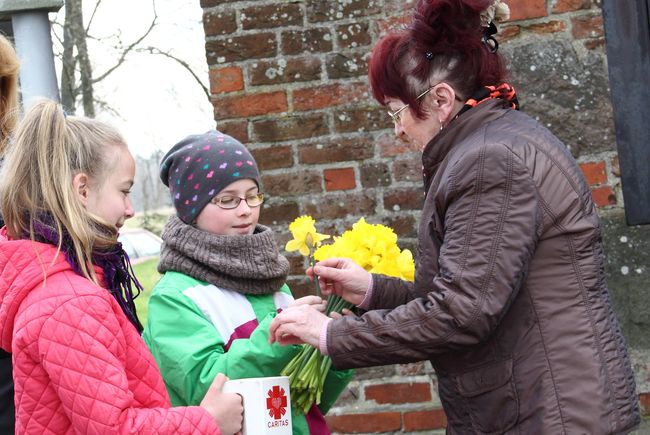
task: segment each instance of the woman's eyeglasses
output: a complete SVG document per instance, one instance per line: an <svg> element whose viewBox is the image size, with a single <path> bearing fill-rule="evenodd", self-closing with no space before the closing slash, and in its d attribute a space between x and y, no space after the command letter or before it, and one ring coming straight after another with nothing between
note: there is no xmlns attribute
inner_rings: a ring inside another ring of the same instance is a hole
<svg viewBox="0 0 650 435"><path fill-rule="evenodd" d="M223 209L232 209L237 208L240 204L243 199L249 207L257 207L261 205L264 201L264 193L258 193L256 194L247 196L242 198L237 196L226 195L219 197L214 197L211 201L212 204L214 204Z"/></svg>
<svg viewBox="0 0 650 435"><path fill-rule="evenodd" d="M392 118L393 122L396 124L401 122L401 115L404 110L409 107L409 104L405 104L394 112L388 111L388 115ZM416 101L420 100L423 97L433 89L433 88L438 85L436 84L423 92L416 97Z"/></svg>

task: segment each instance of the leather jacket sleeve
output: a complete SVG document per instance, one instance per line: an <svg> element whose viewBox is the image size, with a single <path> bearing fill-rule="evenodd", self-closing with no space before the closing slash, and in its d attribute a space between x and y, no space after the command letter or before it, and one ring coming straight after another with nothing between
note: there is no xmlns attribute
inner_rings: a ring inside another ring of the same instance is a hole
<svg viewBox="0 0 650 435"><path fill-rule="evenodd" d="M459 157L445 169L449 173L443 176L441 184L426 200L422 219L432 219L429 213L443 216L442 238L437 258L428 263L436 265L436 270L427 275L427 282L415 282L425 296L408 301L408 287L380 280L373 292L372 308L403 302L393 310L372 310L359 317L349 316L331 322L328 331L327 346L334 365L340 368L411 362L431 358L437 354L469 347L482 342L493 332L523 283L541 231L542 221L541 202L534 183L523 162L505 145L484 143ZM421 231L429 226L425 224L420 227L419 244L431 244L435 234ZM421 248L418 255L435 255ZM418 259L418 266L427 263L426 259ZM428 212L427 204L435 204Z"/></svg>

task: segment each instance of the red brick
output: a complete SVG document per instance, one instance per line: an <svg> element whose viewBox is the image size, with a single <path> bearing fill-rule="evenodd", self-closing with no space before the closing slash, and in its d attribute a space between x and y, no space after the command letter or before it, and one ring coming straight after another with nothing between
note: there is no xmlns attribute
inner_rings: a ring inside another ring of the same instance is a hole
<svg viewBox="0 0 650 435"><path fill-rule="evenodd" d="M232 2L232 0L200 0L200 6L203 8L207 8L216 6L221 4L228 3Z"/></svg>
<svg viewBox="0 0 650 435"><path fill-rule="evenodd" d="M299 111L303 111L319 109L336 106L342 104L348 104L367 100L369 91L367 82L348 82L344 83L336 83L322 86L298 89L293 90L293 102L294 110Z"/></svg>
<svg viewBox="0 0 650 435"><path fill-rule="evenodd" d="M310 22L316 22L337 21L343 19L350 19L377 14L381 12L380 6L379 2L372 0L358 0L336 1L310 0L307 3L307 17Z"/></svg>
<svg viewBox="0 0 650 435"><path fill-rule="evenodd" d="M594 162L582 163L579 165L587 181L590 186L602 184L607 182L606 166L604 161L599 162Z"/></svg>
<svg viewBox="0 0 650 435"><path fill-rule="evenodd" d="M326 60L326 67L329 79L334 79L364 77L367 75L369 53L367 50L362 52L354 53L348 52L344 53L340 52L329 54Z"/></svg>
<svg viewBox="0 0 650 435"><path fill-rule="evenodd" d="M230 34L237 30L237 26L235 12L233 9L228 11L224 11L214 12L215 11L204 12L203 17L203 25L206 37Z"/></svg>
<svg viewBox="0 0 650 435"><path fill-rule="evenodd" d="M389 32L393 31L398 30L409 24L411 20L411 13L406 13L402 15L392 16L388 18L375 21L375 26L380 36L382 36ZM412 12L412 6L409 6L408 12Z"/></svg>
<svg viewBox="0 0 650 435"><path fill-rule="evenodd" d="M241 14L241 21L244 30L255 29L260 29L301 25L303 21L303 16L301 8L299 4L281 4L258 5L251 7L242 9Z"/></svg>
<svg viewBox="0 0 650 435"><path fill-rule="evenodd" d="M410 412L404 412L404 431L407 432L440 429L446 428L447 424L446 415L442 409L435 409L431 410Z"/></svg>
<svg viewBox="0 0 650 435"><path fill-rule="evenodd" d="M239 61L246 61L252 59L264 58L268 57L271 58L277 56L277 43L275 33L255 33L241 36L224 37L217 39L208 40L205 45L208 64L213 65Z"/></svg>
<svg viewBox="0 0 650 435"><path fill-rule="evenodd" d="M247 128L248 123L247 120L233 120L229 121L221 121L217 122L217 129L223 133L231 136L243 143L249 143L249 138Z"/></svg>
<svg viewBox="0 0 650 435"><path fill-rule="evenodd" d="M408 154L404 156L409 158L394 161L393 166L393 174L395 181L418 182L422 181L422 167L421 156L414 154Z"/></svg>
<svg viewBox="0 0 650 435"><path fill-rule="evenodd" d="M267 170L281 168L285 168L293 166L293 151L291 146L275 146L271 147L252 149L251 152L261 170Z"/></svg>
<svg viewBox="0 0 650 435"><path fill-rule="evenodd" d="M599 207L604 207L610 205L616 205L617 203L616 195L614 191L611 186L604 186L592 189L592 197L595 203Z"/></svg>
<svg viewBox="0 0 650 435"><path fill-rule="evenodd" d="M509 25L511 26L503 27L499 28L499 32L497 36L498 41L502 42L510 40L518 36L521 32L521 27L516 25Z"/></svg>
<svg viewBox="0 0 650 435"><path fill-rule="evenodd" d="M544 17L547 16L546 0L505 0L505 2L509 7L511 12L510 21L514 21L521 20Z"/></svg>
<svg viewBox="0 0 650 435"><path fill-rule="evenodd" d="M276 92L262 93L233 96L225 96L212 100L215 107L215 119L236 118L241 118L251 116L265 115L271 113L276 113L288 111L287 97L284 91L278 91Z"/></svg>
<svg viewBox="0 0 650 435"><path fill-rule="evenodd" d="M298 204L295 202L283 202L281 203L273 201L269 202L268 200L264 204L260 216L260 223L268 226L272 225L285 224L287 225L300 215L300 210ZM266 192L264 184L261 189Z"/></svg>
<svg viewBox="0 0 650 435"><path fill-rule="evenodd" d="M378 148L379 148L381 157L394 157L408 152L419 151L419 147L409 142L406 142L399 139L392 133L387 133L379 136L378 139Z"/></svg>
<svg viewBox="0 0 650 435"><path fill-rule="evenodd" d="M393 229L399 239L405 237L413 238L417 236L417 223L414 217L410 215L405 215L403 216L394 216L386 217L382 218L382 223L387 226ZM400 243L400 248L404 248L401 245Z"/></svg>
<svg viewBox="0 0 650 435"><path fill-rule="evenodd" d="M650 413L650 393L641 393L638 395L640 404L641 412L644 415L649 415Z"/></svg>
<svg viewBox="0 0 650 435"><path fill-rule="evenodd" d="M278 197L285 196L293 196L312 193L318 193L322 192L322 178L319 172L315 171L298 171L290 173L284 172L285 173L270 175L262 175L262 182L265 192Z"/></svg>
<svg viewBox="0 0 650 435"><path fill-rule="evenodd" d="M603 37L599 37L601 38L592 39L584 41L584 45L586 49L591 50L597 49L605 46L605 38Z"/></svg>
<svg viewBox="0 0 650 435"><path fill-rule="evenodd" d="M337 39L339 48L345 48L343 49L360 47L369 45L372 41L372 37L369 30L369 22L353 22L348 24L337 26L336 31Z"/></svg>
<svg viewBox="0 0 650 435"><path fill-rule="evenodd" d="M243 73L240 67L225 67L223 68L209 69L210 90L211 94L223 93L237 91L244 89Z"/></svg>
<svg viewBox="0 0 650 435"><path fill-rule="evenodd" d="M250 83L255 86L285 83L293 83L303 81L311 81L320 79L322 71L320 58L312 57L304 57L302 58L280 59L269 61L258 61L249 66L248 71L250 79Z"/></svg>
<svg viewBox="0 0 650 435"><path fill-rule="evenodd" d="M307 258L300 255L292 254L285 255L289 261L289 275L293 275L298 276L305 275L305 270L309 267Z"/></svg>
<svg viewBox="0 0 650 435"><path fill-rule="evenodd" d="M583 9L587 9L591 7L591 0L557 0L552 12L555 14L558 14Z"/></svg>
<svg viewBox="0 0 650 435"><path fill-rule="evenodd" d="M364 216L375 215L376 211L376 202L374 196L366 192L362 193L347 192L343 193L332 193L319 197L317 201L309 201L304 203L304 213L322 219L334 219L345 218L351 216Z"/></svg>
<svg viewBox="0 0 650 435"><path fill-rule="evenodd" d="M372 157L373 153L373 146L369 138L361 137L353 138L341 138L310 144L300 146L298 150L299 163L314 164L322 164L358 160L364 160Z"/></svg>
<svg viewBox="0 0 650 435"><path fill-rule="evenodd" d="M618 157L614 157L611 162L612 174L617 177L619 177L621 176L620 169L619 158Z"/></svg>
<svg viewBox="0 0 650 435"><path fill-rule="evenodd" d="M402 384L382 384L365 386L365 396L367 400L373 400L379 404L396 404L426 402L432 399L431 390L431 385L428 383L404 383Z"/></svg>
<svg viewBox="0 0 650 435"><path fill-rule="evenodd" d="M326 119L326 115L317 113L299 116L289 116L278 119L261 119L252 122L253 134L258 141L265 142L272 142L296 139L310 138L324 135L329 132Z"/></svg>
<svg viewBox="0 0 650 435"><path fill-rule="evenodd" d="M286 281L295 299L310 295L315 295L315 289L312 282L308 278L304 277L288 277Z"/></svg>
<svg viewBox="0 0 650 435"><path fill-rule="evenodd" d="M325 169L323 172L323 177L325 181L325 191L346 190L353 189L356 185L354 168L337 168L335 169Z"/></svg>
<svg viewBox="0 0 650 435"><path fill-rule="evenodd" d="M389 117L384 108L375 106L371 108L360 108L342 109L337 111L334 118L335 132L351 132L374 131L389 128L393 126L392 120Z"/></svg>
<svg viewBox="0 0 650 435"><path fill-rule="evenodd" d="M563 21L552 20L547 22L533 24L524 27L525 30L533 32L542 34L549 33L555 33L563 31L566 27L566 23Z"/></svg>
<svg viewBox="0 0 650 435"><path fill-rule="evenodd" d="M327 416L326 419L329 428L332 432L349 433L376 433L396 431L400 430L402 426L400 412L377 412L369 414L349 414L334 416Z"/></svg>
<svg viewBox="0 0 650 435"><path fill-rule="evenodd" d="M424 197L421 186L417 188L403 188L386 190L383 197L384 209L388 211L415 210L420 210L423 204Z"/></svg>
<svg viewBox="0 0 650 435"><path fill-rule="evenodd" d="M604 33L602 16L598 15L594 16L585 16L571 19L572 27L572 33L575 39L582 39L602 37Z"/></svg>
<svg viewBox="0 0 650 435"><path fill-rule="evenodd" d="M391 178L388 166L386 164L379 162L365 162L360 168L360 179L362 187L366 188L390 186L391 182Z"/></svg>
<svg viewBox="0 0 650 435"><path fill-rule="evenodd" d="M311 28L304 30L297 30L283 31L281 35L282 47L282 53L286 55L293 55L305 52L317 53L322 52L330 52L333 48L333 39L329 28Z"/></svg>

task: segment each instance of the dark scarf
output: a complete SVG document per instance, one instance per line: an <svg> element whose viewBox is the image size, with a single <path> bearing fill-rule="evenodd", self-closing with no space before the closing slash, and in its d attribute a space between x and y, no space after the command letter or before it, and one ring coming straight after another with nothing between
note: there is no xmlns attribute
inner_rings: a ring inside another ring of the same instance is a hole
<svg viewBox="0 0 650 435"><path fill-rule="evenodd" d="M92 252L91 264L99 267L103 272L106 288L117 301L125 315L138 331L142 332L143 328L137 317L134 299L142 292L142 287L135 276L127 254L122 248L121 243L117 242L114 246L101 250L97 249ZM58 246L59 236L53 219L48 215L44 215L33 221L34 235L36 241ZM83 276L70 236L64 228L61 246L61 250L69 264L76 273ZM135 286L135 294L132 292Z"/></svg>
<svg viewBox="0 0 650 435"><path fill-rule="evenodd" d="M259 224L252 235L231 236L217 235L203 231L185 223L175 215L166 223L162 236L164 242L158 267L159 272L176 271L224 289L252 295L271 294L279 290L285 282L289 267L288 260L280 254L272 230Z"/></svg>
<svg viewBox="0 0 650 435"><path fill-rule="evenodd" d="M482 103L491 99L497 98L505 100L509 102L511 108L517 110L519 109L519 105L515 90L512 86L507 83L503 83L497 86L485 86L480 88L467 100L462 108L455 116L452 121L459 117L464 113L474 107Z"/></svg>

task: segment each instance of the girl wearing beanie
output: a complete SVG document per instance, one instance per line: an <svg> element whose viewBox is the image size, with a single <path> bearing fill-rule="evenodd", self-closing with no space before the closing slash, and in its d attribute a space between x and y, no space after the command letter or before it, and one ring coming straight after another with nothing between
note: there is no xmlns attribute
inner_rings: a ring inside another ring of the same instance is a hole
<svg viewBox="0 0 650 435"><path fill-rule="evenodd" d="M289 267L288 260L280 254L272 230L257 223L264 197L260 189L260 177L255 160L246 148L234 138L213 130L201 135L189 136L174 146L165 156L161 164L161 180L169 187L176 214L167 222L162 235L163 243L158 271L164 275L154 288L148 306L148 322L143 335L159 366L174 406L198 403L217 374L222 373L232 379L278 376L283 367L300 351L300 346L283 347L269 342L269 324L278 311L295 304L309 304L322 305L319 298L308 297L295 301L285 281ZM320 405L314 405L306 415L292 408L293 431L297 434L329 434L323 417L351 378L351 371L332 371L328 375Z"/></svg>

